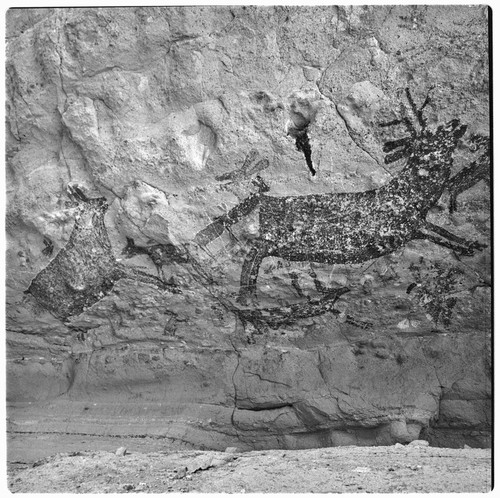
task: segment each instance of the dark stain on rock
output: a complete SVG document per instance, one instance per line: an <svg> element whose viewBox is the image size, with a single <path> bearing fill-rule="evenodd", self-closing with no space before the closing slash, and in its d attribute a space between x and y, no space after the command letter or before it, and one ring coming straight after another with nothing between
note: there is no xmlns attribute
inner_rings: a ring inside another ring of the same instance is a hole
<svg viewBox="0 0 500 498"><path fill-rule="evenodd" d="M312 175L315 176L316 172L312 160L312 152L307 131L307 126L306 128L295 133L295 143L297 150L303 152L307 165Z"/></svg>

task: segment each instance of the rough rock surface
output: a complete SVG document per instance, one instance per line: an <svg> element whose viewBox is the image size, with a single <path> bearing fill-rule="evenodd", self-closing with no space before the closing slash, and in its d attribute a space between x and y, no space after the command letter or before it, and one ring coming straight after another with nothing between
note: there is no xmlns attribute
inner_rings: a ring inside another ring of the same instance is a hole
<svg viewBox="0 0 500 498"><path fill-rule="evenodd" d="M7 13L7 328L9 431L20 432L163 437L208 449L305 448L346 445L384 445L424 439L437 446L488 447L491 424L491 314L488 7L472 6L239 7L19 9Z"/></svg>

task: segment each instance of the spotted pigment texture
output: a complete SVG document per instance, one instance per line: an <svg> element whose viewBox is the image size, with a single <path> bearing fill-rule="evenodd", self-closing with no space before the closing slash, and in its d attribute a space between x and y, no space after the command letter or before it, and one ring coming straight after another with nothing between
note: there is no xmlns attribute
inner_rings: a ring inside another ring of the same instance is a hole
<svg viewBox="0 0 500 498"><path fill-rule="evenodd" d="M481 247L478 243L466 240L426 221L427 214L442 195L450 177L454 151L461 137L465 134L466 128L457 118L437 127L435 131L430 130L423 115L423 108L430 102L428 97L418 110L407 88L406 95L420 131L406 115L401 119L382 125L387 126L404 124L411 135L402 139L387 142L384 146L386 164L407 156L406 165L398 175L380 188L361 192L278 197L263 195L260 199L260 236L249 252L242 269L239 302L246 305L250 296L255 293L260 264L265 257L274 256L291 261L308 261L332 264L350 264L362 262L389 254L415 239L426 239L464 254L470 254Z"/></svg>

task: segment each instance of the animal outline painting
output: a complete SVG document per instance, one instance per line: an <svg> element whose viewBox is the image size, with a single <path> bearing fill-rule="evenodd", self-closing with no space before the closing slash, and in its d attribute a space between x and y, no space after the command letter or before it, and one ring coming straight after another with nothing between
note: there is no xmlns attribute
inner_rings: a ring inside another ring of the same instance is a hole
<svg viewBox="0 0 500 498"><path fill-rule="evenodd" d="M263 259L269 256L279 257L289 261L305 261L332 264L351 264L360 263L392 253L414 239L426 239L464 255L470 255L486 246L476 241L470 241L426 220L427 215L449 185L454 152L467 127L456 118L440 126L434 131L429 128L423 110L430 102L429 95L418 109L407 87L405 91L415 122L415 125L405 111L401 118L381 125L386 127L403 124L409 133L407 137L386 142L383 148L386 164L407 157L403 170L386 184L376 189L351 193L338 193L277 197L262 193L258 200L260 229L258 238L254 241L243 263L240 281L240 290L237 302L247 306L251 297L255 295L259 269ZM216 233L215 224L227 226L239 220L235 213L239 210L237 205L228 215L221 217L203 231L203 236L211 232ZM467 171L467 177L471 177L472 172ZM476 181L484 177L483 172Z"/></svg>
<svg viewBox="0 0 500 498"><path fill-rule="evenodd" d="M124 278L148 283L160 289L175 293L181 292L177 286L140 270L122 265L115 259L104 221L105 214L109 206L104 197L90 198L76 185L68 185L68 195L78 207L74 226L68 243L43 270L38 273L24 293L31 295L45 308L58 318L64 321L72 316L77 315L106 296L110 292L117 281Z"/></svg>
<svg viewBox="0 0 500 498"><path fill-rule="evenodd" d="M426 239L465 255L472 255L475 249L480 249L486 246L475 241L468 241L426 220L427 214L442 195L450 178L454 151L467 129L458 119L454 119L432 131L428 127L422 111L430 101L429 95L419 109L415 103L407 87L406 95L417 123L416 127L406 115L399 119L380 126L387 126L404 124L409 132L408 137L387 142L383 149L387 154L385 162L390 163L407 156L407 161L402 171L386 184L376 189L361 192L349 193L315 194L304 196L273 197L268 195L261 195L259 219L260 223L260 234L243 263L238 301L245 306L249 297L255 294L259 268L263 259L268 256L275 256L291 261L308 261L332 264L359 263L389 254L415 239Z"/></svg>
<svg viewBox="0 0 500 498"><path fill-rule="evenodd" d="M402 118L380 125L385 127L403 124L409 133L407 137L386 142L383 148L387 164L406 157L406 163L400 173L380 188L355 193L335 193L277 197L268 194L270 187L258 176L252 181L259 190L197 233L193 242L202 247L219 237L223 232L259 207L259 234L243 261L237 303L246 307L255 294L260 265L265 257L274 256L290 261L305 261L332 264L349 264L360 263L392 253L412 240L425 239L468 256L485 246L475 241L469 241L427 221L428 213L448 187L456 210L456 196L488 176L489 154L489 140L485 137L471 137L476 149L485 149L478 159L450 179L454 150L468 128L455 118L431 131L422 112L430 101L429 96L418 109L408 89L406 93L415 123L404 112ZM199 271L200 265L192 256L188 248L162 244L145 247L137 246L130 237L122 252L127 258L139 254L147 254L156 266L158 277L119 264L114 258L104 223L107 204L103 198L89 199L76 187L68 186L68 192L80 205L80 213L67 246L35 278L26 292L34 296L39 303L63 320L79 313L105 296L120 278L130 278L140 280L171 292L180 292L172 279L166 281L162 266L173 263L191 264L196 274L203 274L202 283L211 286L211 276ZM257 328L265 324L274 328L297 319L333 311L334 302L349 288L319 288L317 278L315 284L322 297L288 309L252 307L249 311L235 306L225 297L221 297L229 310L237 314L243 322L252 322ZM363 327L370 325L348 316L347 321L354 325ZM259 160L255 174L268 166L267 160ZM71 269L76 263L83 269L79 277ZM251 160L257 157L254 153L244 166L249 170Z"/></svg>

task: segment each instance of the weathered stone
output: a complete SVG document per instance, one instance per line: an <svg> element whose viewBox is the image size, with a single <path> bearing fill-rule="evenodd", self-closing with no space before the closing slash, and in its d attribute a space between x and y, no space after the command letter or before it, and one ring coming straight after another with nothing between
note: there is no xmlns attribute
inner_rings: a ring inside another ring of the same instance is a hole
<svg viewBox="0 0 500 498"><path fill-rule="evenodd" d="M429 446L429 442L425 440L414 440L409 443L409 446L413 446L424 447Z"/></svg>
<svg viewBox="0 0 500 498"><path fill-rule="evenodd" d="M127 454L127 448L125 447L121 447L117 449L115 453L118 456L123 456Z"/></svg>
<svg viewBox="0 0 500 498"><path fill-rule="evenodd" d="M434 444L487 446L491 420L491 309L488 9L483 6L399 6L160 7L11 10L7 13L6 102L7 213L6 290L9 430L54 432L61 428L75 433L166 437L200 447L218 449L301 448L333 445L406 443L424 437Z"/></svg>

